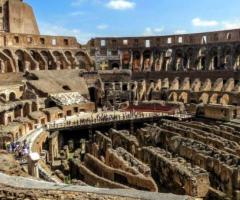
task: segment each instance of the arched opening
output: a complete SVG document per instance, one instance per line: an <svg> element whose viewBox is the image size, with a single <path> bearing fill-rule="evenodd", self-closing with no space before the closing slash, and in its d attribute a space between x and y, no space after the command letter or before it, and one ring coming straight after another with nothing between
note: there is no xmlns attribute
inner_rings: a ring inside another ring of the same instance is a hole
<svg viewBox="0 0 240 200"><path fill-rule="evenodd" d="M219 63L218 55L218 51L217 47L213 47L210 51L209 55L210 57L210 62L208 70L214 70L219 69L218 63Z"/></svg>
<svg viewBox="0 0 240 200"><path fill-rule="evenodd" d="M18 68L20 72L24 72L25 70L25 66L24 68L25 61L24 52L21 50L17 50L15 54L16 54L17 58L17 62Z"/></svg>
<svg viewBox="0 0 240 200"><path fill-rule="evenodd" d="M141 71L141 65L140 67L141 63L140 65L141 60L140 62L141 58L141 53L138 51L134 51L133 54L133 63L132 68L134 69L131 69L135 72L137 72Z"/></svg>
<svg viewBox="0 0 240 200"><path fill-rule="evenodd" d="M177 102L178 100L178 96L176 92L171 92L171 93L168 98L170 101Z"/></svg>
<svg viewBox="0 0 240 200"><path fill-rule="evenodd" d="M240 46L239 44L236 48L235 52L234 53L234 60L235 58L234 63L234 70L239 70L240 68Z"/></svg>
<svg viewBox="0 0 240 200"><path fill-rule="evenodd" d="M70 51L66 51L65 54L65 55L67 58L67 59L71 64L71 68L74 68L75 67L74 64L75 59L74 58L71 52Z"/></svg>
<svg viewBox="0 0 240 200"><path fill-rule="evenodd" d="M186 70L195 70L196 68L195 64L194 66L193 64L194 58L195 60L194 56L194 52L193 48L189 48L186 52L186 55L184 57L184 66Z"/></svg>
<svg viewBox="0 0 240 200"><path fill-rule="evenodd" d="M168 49L165 53L165 54L163 62L163 67L164 71L168 71L169 69L169 67L171 63L172 51L173 53L172 49Z"/></svg>
<svg viewBox="0 0 240 200"><path fill-rule="evenodd" d="M220 69L233 69L232 62L232 54L231 47L229 46L227 46L223 48L223 63L221 63Z"/></svg>
<svg viewBox="0 0 240 200"><path fill-rule="evenodd" d="M197 70L207 70L207 63L206 61L207 51L206 47L202 47L198 52L197 57L197 61L196 66L197 64Z"/></svg>
<svg viewBox="0 0 240 200"><path fill-rule="evenodd" d="M119 69L120 68L118 63L112 63L111 68L112 69Z"/></svg>
<svg viewBox="0 0 240 200"><path fill-rule="evenodd" d="M22 116L22 106L17 106L16 108L15 106L14 113L14 118L17 118Z"/></svg>
<svg viewBox="0 0 240 200"><path fill-rule="evenodd" d="M62 88L67 91L70 91L71 89L68 85L64 85Z"/></svg>
<svg viewBox="0 0 240 200"><path fill-rule="evenodd" d="M199 99L199 103L207 104L209 99L209 94L205 93L202 93L202 94Z"/></svg>
<svg viewBox="0 0 240 200"><path fill-rule="evenodd" d="M174 64L173 69L174 71L183 70L184 66L183 65L183 57L184 57L183 53L181 49L177 49L175 53L175 66Z"/></svg>
<svg viewBox="0 0 240 200"><path fill-rule="evenodd" d="M143 53L143 71L151 71L151 63L152 65L151 60L151 56L152 52L149 50L145 51Z"/></svg>
<svg viewBox="0 0 240 200"><path fill-rule="evenodd" d="M97 89L94 87L89 87L88 90L89 88L90 101L92 102L96 102L97 100Z"/></svg>
<svg viewBox="0 0 240 200"><path fill-rule="evenodd" d="M3 53L0 53L1 63L1 68L6 68L4 69L5 71L6 72L16 72L16 68L13 57L12 58L12 53L9 51L11 50L5 49L4 48Z"/></svg>
<svg viewBox="0 0 240 200"><path fill-rule="evenodd" d="M66 114L68 115L66 116L72 116L72 111L70 110L68 110Z"/></svg>
<svg viewBox="0 0 240 200"><path fill-rule="evenodd" d="M32 105L32 112L38 111L38 106L36 102L33 102Z"/></svg>
<svg viewBox="0 0 240 200"><path fill-rule="evenodd" d="M16 101L16 94L13 92L11 92L9 96L9 101Z"/></svg>
<svg viewBox="0 0 240 200"><path fill-rule="evenodd" d="M64 66L61 53L57 51L54 51L53 54L56 60L57 69L64 69Z"/></svg>
<svg viewBox="0 0 240 200"><path fill-rule="evenodd" d="M131 59L131 55L130 55L129 51L124 51L122 55L122 68L125 69L129 69L129 64Z"/></svg>
<svg viewBox="0 0 240 200"><path fill-rule="evenodd" d="M228 94L224 94L221 98L220 100L220 104L225 106L229 105L230 99L230 98Z"/></svg>
<svg viewBox="0 0 240 200"><path fill-rule="evenodd" d="M41 54L47 63L47 68L48 70L52 70L56 69L56 66L54 62L52 57L49 52L45 51L41 51Z"/></svg>
<svg viewBox="0 0 240 200"><path fill-rule="evenodd" d="M91 61L87 54L83 52L77 52L75 55L76 58L78 62L78 66L81 70L82 69L90 70L92 66L91 65Z"/></svg>
<svg viewBox="0 0 240 200"><path fill-rule="evenodd" d="M179 97L179 102L186 103L184 104L188 103L188 94L186 92L182 92Z"/></svg>
<svg viewBox="0 0 240 200"><path fill-rule="evenodd" d="M45 66L46 64L42 58L39 52L32 50L31 49L30 53L32 57L33 57L36 62L38 62L39 66L40 71L41 70L43 70L47 67Z"/></svg>
<svg viewBox="0 0 240 200"><path fill-rule="evenodd" d="M30 104L28 103L26 103L23 108L23 117L25 117L29 115L30 113Z"/></svg>

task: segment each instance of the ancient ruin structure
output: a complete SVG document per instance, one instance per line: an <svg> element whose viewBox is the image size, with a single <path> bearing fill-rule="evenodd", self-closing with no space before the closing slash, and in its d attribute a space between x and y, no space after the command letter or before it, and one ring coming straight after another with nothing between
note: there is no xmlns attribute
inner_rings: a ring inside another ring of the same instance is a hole
<svg viewBox="0 0 240 200"><path fill-rule="evenodd" d="M32 8L21 0L1 0L0 6L0 148L7 151L0 151L0 198L23 199L94 199L144 199L148 200L167 199L183 200L192 199L240 200L239 166L240 162L240 29L203 33L149 37L93 38L85 45L80 45L75 37L41 35Z"/></svg>

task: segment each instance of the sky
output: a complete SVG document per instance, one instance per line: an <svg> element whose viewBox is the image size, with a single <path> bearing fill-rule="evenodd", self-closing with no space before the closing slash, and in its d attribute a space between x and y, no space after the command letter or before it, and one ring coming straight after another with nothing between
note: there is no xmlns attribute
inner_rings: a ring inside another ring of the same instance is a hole
<svg viewBox="0 0 240 200"><path fill-rule="evenodd" d="M97 37L138 36L165 35L172 34L179 34L201 32L228 29L240 28L240 11L239 13L240 4L240 0L171 0L24 0L33 7L40 30L41 34L54 35L73 36L77 37L78 41L84 44L91 38Z"/></svg>

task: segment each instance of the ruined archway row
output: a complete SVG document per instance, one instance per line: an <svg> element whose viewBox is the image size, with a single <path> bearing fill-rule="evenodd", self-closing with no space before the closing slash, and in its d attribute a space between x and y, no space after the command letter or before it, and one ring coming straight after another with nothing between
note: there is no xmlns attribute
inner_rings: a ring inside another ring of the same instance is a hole
<svg viewBox="0 0 240 200"><path fill-rule="evenodd" d="M158 48L143 50L138 49L134 50L125 50L121 51L120 56L121 60L120 61L123 69L131 69L136 72L143 71L184 71L199 70L197 71L206 70L240 70L240 44L236 44L234 45L230 44L228 45L216 45L184 47L162 48Z"/></svg>
<svg viewBox="0 0 240 200"><path fill-rule="evenodd" d="M234 105L238 103L237 99L240 92L240 83L238 80L234 80L234 78L230 78L226 80L222 78L218 78L217 80L213 81L207 78L203 81L197 78L192 80L188 77L181 80L178 76L175 79L171 81L167 78L148 82L145 80L128 83L114 83L106 83L103 90L113 90L130 91L132 92L131 96L132 100L142 101L147 100L159 100L179 102L188 103L202 103L209 104L207 103L215 104L230 105Z"/></svg>
<svg viewBox="0 0 240 200"><path fill-rule="evenodd" d="M92 66L92 62L88 54L80 50L76 51L77 50L51 50L45 49L47 50L43 50L29 49L31 50L23 49L2 49L0 52L0 73L19 72L23 72L31 70L50 70L73 69L81 69L90 70Z"/></svg>

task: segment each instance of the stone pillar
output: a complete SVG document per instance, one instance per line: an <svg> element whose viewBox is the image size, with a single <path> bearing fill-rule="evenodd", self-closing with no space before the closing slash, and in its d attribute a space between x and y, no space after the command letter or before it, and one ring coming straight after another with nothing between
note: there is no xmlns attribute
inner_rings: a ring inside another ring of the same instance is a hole
<svg viewBox="0 0 240 200"><path fill-rule="evenodd" d="M152 71L152 67L154 62L154 55L153 54L155 53L151 52L150 63L150 69L151 67L150 71Z"/></svg>
<svg viewBox="0 0 240 200"><path fill-rule="evenodd" d="M131 49L131 56L129 65L131 66L129 66L132 71L133 69L133 51Z"/></svg>
<svg viewBox="0 0 240 200"><path fill-rule="evenodd" d="M31 176L39 178L38 162L40 159L40 157L38 153L30 153L28 157L28 171Z"/></svg>
<svg viewBox="0 0 240 200"><path fill-rule="evenodd" d="M119 52L120 54L120 69L123 69L123 57L121 49Z"/></svg>
<svg viewBox="0 0 240 200"><path fill-rule="evenodd" d="M143 52L141 52L140 63L140 71L142 71L143 67L143 63L144 59L143 56Z"/></svg>
<svg viewBox="0 0 240 200"><path fill-rule="evenodd" d="M1 60L0 63L0 73L4 73L5 71L5 65L4 61Z"/></svg>
<svg viewBox="0 0 240 200"><path fill-rule="evenodd" d="M218 60L217 67L219 68L220 67L222 62L221 57L221 55L222 51L220 46L218 49L217 56ZM225 56L224 54L224 58L225 60ZM215 68L214 70L216 70Z"/></svg>
<svg viewBox="0 0 240 200"><path fill-rule="evenodd" d="M59 132L55 132L50 136L49 141L49 159L50 163L53 163L56 157L58 157L59 151L59 147L58 149L59 143L58 138Z"/></svg>

